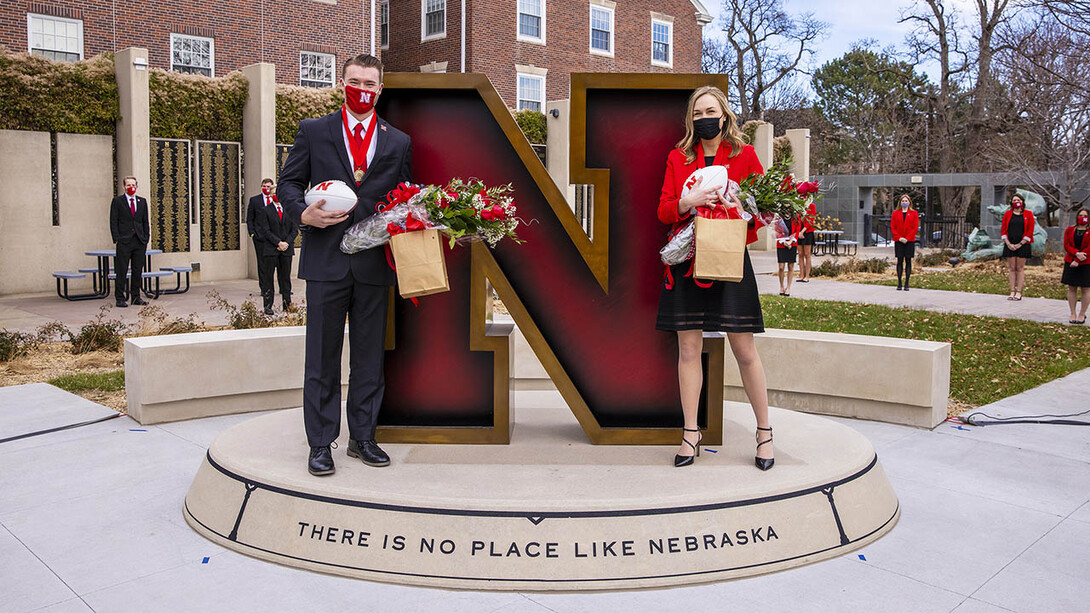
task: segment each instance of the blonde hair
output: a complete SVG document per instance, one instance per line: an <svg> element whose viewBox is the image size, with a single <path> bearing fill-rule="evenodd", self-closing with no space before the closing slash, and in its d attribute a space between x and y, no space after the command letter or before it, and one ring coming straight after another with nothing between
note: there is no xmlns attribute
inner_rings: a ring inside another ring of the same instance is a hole
<svg viewBox="0 0 1090 613"><path fill-rule="evenodd" d="M900 201L906 199L909 201L909 210L915 210L914 204L910 195L906 193L901 195L897 200L899 206Z"/></svg>
<svg viewBox="0 0 1090 613"><path fill-rule="evenodd" d="M722 137L732 148L729 157L734 158L741 153L745 145L734 113L730 109L726 94L720 89L713 86L704 86L694 91L688 101L685 119L686 133L684 138L674 146L686 154L686 165L694 162L697 156L695 148L700 139L696 137L693 124L693 115L696 101L701 97L707 94L711 95L718 101L726 121Z"/></svg>

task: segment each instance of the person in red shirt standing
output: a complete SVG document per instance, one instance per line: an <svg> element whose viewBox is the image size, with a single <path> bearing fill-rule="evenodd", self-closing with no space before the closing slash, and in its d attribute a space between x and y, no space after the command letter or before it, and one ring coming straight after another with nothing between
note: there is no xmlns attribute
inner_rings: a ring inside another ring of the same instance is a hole
<svg viewBox="0 0 1090 613"><path fill-rule="evenodd" d="M910 197L906 194L900 197L898 208L891 214L891 232L894 243L896 260L896 268L898 281L896 290L908 291L919 224L918 212L914 209ZM902 287L902 272L904 276L904 282Z"/></svg>
<svg viewBox="0 0 1090 613"><path fill-rule="evenodd" d="M666 267L664 287L660 296L656 329L677 332L679 351L679 384L684 423L683 441L673 463L678 467L691 465L698 454L702 436L698 426L698 409L702 384L702 343L704 330L725 332L738 365L742 381L757 421L757 451L754 464L763 471L773 467L772 430L769 424L767 390L764 370L752 334L765 331L753 268L747 250L745 254L743 279L736 283L715 281L706 283L692 278L692 261ZM671 226L670 237L684 227L693 215L718 206L725 207L729 218L749 220L747 244L756 241L757 220L742 211L741 203L733 193L702 186L699 178L685 196L681 196L685 183L696 170L713 165L725 166L730 180L739 182L754 173L764 173L753 147L744 143L734 114L730 111L726 95L716 87L707 86L698 89L690 96L685 118L686 134L669 154L658 211L660 221Z"/></svg>
<svg viewBox="0 0 1090 613"><path fill-rule="evenodd" d="M1009 300L1021 300L1024 283L1024 269L1026 260L1031 256L1031 247L1035 223L1034 214L1025 208L1024 200L1021 195L1015 194L1011 198L1010 207L1003 217L1001 231L1001 237L1004 242L1002 257L1007 259L1010 290Z"/></svg>
<svg viewBox="0 0 1090 613"><path fill-rule="evenodd" d="M1090 283L1090 210L1083 208L1076 213L1076 223L1065 230L1063 241L1065 261L1061 282L1067 286L1067 296L1070 309L1070 324L1085 324L1087 315ZM1076 309L1081 295L1082 306L1076 315Z"/></svg>
<svg viewBox="0 0 1090 613"><path fill-rule="evenodd" d="M800 277L797 282L806 283L809 281L812 264L812 250L815 243L815 228L814 224L817 215L815 202L811 202L808 206L807 212L803 217L802 233L799 240L799 265Z"/></svg>

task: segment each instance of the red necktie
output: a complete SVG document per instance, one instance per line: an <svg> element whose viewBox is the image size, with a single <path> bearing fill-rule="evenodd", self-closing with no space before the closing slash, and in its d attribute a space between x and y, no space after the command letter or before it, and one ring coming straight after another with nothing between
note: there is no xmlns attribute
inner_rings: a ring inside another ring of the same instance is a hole
<svg viewBox="0 0 1090 613"><path fill-rule="evenodd" d="M132 214L135 218L136 214L136 208L135 199L131 197L130 198L130 206Z"/></svg>
<svg viewBox="0 0 1090 613"><path fill-rule="evenodd" d="M271 198L270 196L266 196L266 205L267 207L270 203L271 205Z"/></svg>
<svg viewBox="0 0 1090 613"><path fill-rule="evenodd" d="M366 158L367 152L364 148L364 142L361 133L363 129L363 125L362 122L356 124L354 131L355 148L362 153L362 160L359 161L361 170L366 172L367 166Z"/></svg>
<svg viewBox="0 0 1090 613"><path fill-rule="evenodd" d="M282 221L282 211L281 207L277 203L276 208L278 215L279 220Z"/></svg>

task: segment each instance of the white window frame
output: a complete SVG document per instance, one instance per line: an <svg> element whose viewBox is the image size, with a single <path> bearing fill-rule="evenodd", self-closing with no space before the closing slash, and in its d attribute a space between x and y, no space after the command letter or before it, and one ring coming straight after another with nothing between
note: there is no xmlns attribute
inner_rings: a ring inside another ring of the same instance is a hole
<svg viewBox="0 0 1090 613"><path fill-rule="evenodd" d="M515 0L516 6L515 17L516 15L516 32L518 41L544 45L546 44L546 4L547 0L540 0L541 12L539 16L540 20L540 38L522 34L520 30L521 22L520 17L522 13L520 8L521 0Z"/></svg>
<svg viewBox="0 0 1090 613"><path fill-rule="evenodd" d="M34 53L32 26L33 20L35 18L68 24L75 24L77 27L77 41L79 49L77 61L84 59L83 21L78 19L72 19L43 14L33 13L27 13L27 48L29 53ZM38 51L46 51L56 53L71 53L68 51L63 51L56 49L47 49L43 46ZM64 61L62 60L53 60L56 61Z"/></svg>
<svg viewBox="0 0 1090 613"><path fill-rule="evenodd" d="M615 57L616 42L615 3L596 2L592 1L589 8L588 35L588 47L591 54L607 57ZM609 37L610 48L609 52L598 49L593 46L593 22L595 10L607 12L609 16L609 22L610 26Z"/></svg>
<svg viewBox="0 0 1090 613"><path fill-rule="evenodd" d="M539 103L540 107L537 111L544 113L546 109L546 76L543 74L536 74L525 72L516 72L516 111L524 110L522 106L522 101L535 102ZM523 95L523 79L535 80L539 82L540 86L540 100L533 100Z"/></svg>
<svg viewBox="0 0 1090 613"><path fill-rule="evenodd" d="M379 27L380 49L386 50L389 49L391 34L389 25L390 11L390 4L389 0L381 0L379 3ZM386 21L386 43L382 45L382 19L383 11L385 11Z"/></svg>
<svg viewBox="0 0 1090 613"><path fill-rule="evenodd" d="M651 64L654 66L669 68L673 68L674 50L673 22L668 20L661 19L653 17L651 21ZM667 61L664 62L655 58L655 37L654 30L656 25L662 25L666 27L668 36L667 47Z"/></svg>
<svg viewBox="0 0 1090 613"><path fill-rule="evenodd" d="M179 38L186 38L207 41L209 42L210 77L216 77L215 62L215 47L214 38L205 37L179 33L171 32L170 37L170 46L169 50L170 60L170 68L172 72L176 71L173 52L175 40ZM181 73L184 74L194 74L192 73Z"/></svg>
<svg viewBox="0 0 1090 613"><path fill-rule="evenodd" d="M436 33L429 35L427 33L427 5L430 0L421 0L421 42L446 38L447 34L447 26L446 28L448 13L447 11L448 5L446 0L442 0L443 4L443 28L441 32Z"/></svg>
<svg viewBox="0 0 1090 613"><path fill-rule="evenodd" d="M313 51L301 50L299 53L299 85L305 87L319 88L323 89L326 87L333 87L336 80L336 68L337 64L335 55L327 53ZM302 59L304 55L309 55L330 59L330 76L329 81L319 81L315 79L303 79L303 72ZM319 82L327 84L320 87L312 84Z"/></svg>

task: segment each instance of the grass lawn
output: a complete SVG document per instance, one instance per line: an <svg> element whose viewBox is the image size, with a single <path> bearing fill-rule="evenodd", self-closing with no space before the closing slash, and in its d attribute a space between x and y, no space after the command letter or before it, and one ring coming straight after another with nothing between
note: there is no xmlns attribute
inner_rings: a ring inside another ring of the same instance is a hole
<svg viewBox="0 0 1090 613"><path fill-rule="evenodd" d="M1009 295L1009 285L1005 270L1001 273L978 268L960 268L938 272L914 272L911 278L911 286L915 288L932 289L1004 295ZM1023 291L1025 297L1039 297L1066 300L1066 287L1059 282L1059 275L1049 280L1033 277L1028 274ZM863 281L868 284L896 286L896 279Z"/></svg>
<svg viewBox="0 0 1090 613"><path fill-rule="evenodd" d="M1090 346L1090 331L1087 327L895 308L873 305L761 296L766 327L835 332L947 342L952 344L950 395L952 400L976 407L1016 394L1090 366L1090 353L1072 349Z"/></svg>
<svg viewBox="0 0 1090 613"><path fill-rule="evenodd" d="M124 380L124 369L104 372L80 372L62 375L48 380L47 383L73 393L92 390L98 390L106 392L112 392L123 391L125 387Z"/></svg>

